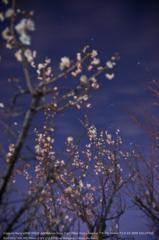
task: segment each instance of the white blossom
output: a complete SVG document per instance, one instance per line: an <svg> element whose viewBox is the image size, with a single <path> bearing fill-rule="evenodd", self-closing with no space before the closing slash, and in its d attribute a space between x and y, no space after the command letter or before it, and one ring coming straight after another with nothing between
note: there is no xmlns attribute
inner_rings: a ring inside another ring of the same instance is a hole
<svg viewBox="0 0 159 240"><path fill-rule="evenodd" d="M81 61L81 53L77 53L77 60L80 61Z"/></svg>
<svg viewBox="0 0 159 240"><path fill-rule="evenodd" d="M93 65L98 65L100 63L100 59L96 58L95 57L91 63Z"/></svg>
<svg viewBox="0 0 159 240"><path fill-rule="evenodd" d="M28 36L27 31L33 31L35 30L35 26L34 22L30 19L25 18L21 20L15 27L16 30L19 35L20 35L19 38L22 43L26 45L30 45L31 41L31 39L29 35Z"/></svg>
<svg viewBox="0 0 159 240"><path fill-rule="evenodd" d="M106 66L110 69L112 69L114 65L111 61L107 61L106 64Z"/></svg>
<svg viewBox="0 0 159 240"><path fill-rule="evenodd" d="M81 181L80 179L79 184L80 188L83 188L84 186L82 179Z"/></svg>
<svg viewBox="0 0 159 240"><path fill-rule="evenodd" d="M72 138L74 137L71 136L67 137L67 141L68 143L72 143L74 139Z"/></svg>
<svg viewBox="0 0 159 240"><path fill-rule="evenodd" d="M46 58L44 62L45 63L39 63L37 66L37 70L36 70L38 77L37 76L38 80L39 80L43 81L48 82L52 79L53 75L53 72L52 67L49 66L50 62L51 64L51 59L47 58Z"/></svg>
<svg viewBox="0 0 159 240"><path fill-rule="evenodd" d="M30 45L31 43L31 39L29 35L25 34L21 34L20 38L19 38L22 43L26 45Z"/></svg>
<svg viewBox="0 0 159 240"><path fill-rule="evenodd" d="M38 65L38 70L40 70L44 68L44 64L40 63Z"/></svg>
<svg viewBox="0 0 159 240"><path fill-rule="evenodd" d="M109 74L111 73L107 73L105 76L108 80L112 80L113 79L115 75L113 73Z"/></svg>
<svg viewBox="0 0 159 240"><path fill-rule="evenodd" d="M86 75L82 75L80 78L80 83L85 85L86 84L88 83L88 79Z"/></svg>
<svg viewBox="0 0 159 240"><path fill-rule="evenodd" d="M22 56L22 52L23 51L19 50L14 54L17 60L17 61L21 62L23 60Z"/></svg>
<svg viewBox="0 0 159 240"><path fill-rule="evenodd" d="M92 50L91 55L92 58L95 58L98 54L99 53L95 50Z"/></svg>
<svg viewBox="0 0 159 240"><path fill-rule="evenodd" d="M26 31L33 31L35 30L35 26L34 22L30 19L25 18L21 20L15 27L16 31L20 34L26 33Z"/></svg>
<svg viewBox="0 0 159 240"><path fill-rule="evenodd" d="M2 35L3 39L8 40L6 41L10 41L12 38L11 34L10 36L10 31L8 27L7 27L2 31Z"/></svg>
<svg viewBox="0 0 159 240"><path fill-rule="evenodd" d="M88 136L90 140L92 140L96 138L97 136L97 130L95 126L93 125L89 127L88 132Z"/></svg>
<svg viewBox="0 0 159 240"><path fill-rule="evenodd" d="M36 51L31 51L30 49L26 49L24 52L24 56L25 56L28 62L32 62L36 56Z"/></svg>
<svg viewBox="0 0 159 240"><path fill-rule="evenodd" d="M60 70L64 70L64 69L69 67L70 65L70 59L69 58L65 56L66 57L62 57L61 59L60 66L59 65Z"/></svg>
<svg viewBox="0 0 159 240"><path fill-rule="evenodd" d="M14 12L15 11L11 8L7 9L7 10L5 14L6 18L9 18L13 16Z"/></svg>

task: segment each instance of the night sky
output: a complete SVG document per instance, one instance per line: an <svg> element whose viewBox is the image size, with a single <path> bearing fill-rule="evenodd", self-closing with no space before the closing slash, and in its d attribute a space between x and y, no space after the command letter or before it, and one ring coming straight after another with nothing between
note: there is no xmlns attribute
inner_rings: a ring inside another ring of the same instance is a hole
<svg viewBox="0 0 159 240"><path fill-rule="evenodd" d="M62 56L74 57L76 53L84 46L88 44L99 52L99 55L104 64L115 51L119 53L121 58L117 65L115 72L115 79L110 81L100 78L101 84L101 88L92 95L93 108L86 111L89 118L100 129L108 129L112 131L120 127L126 146L135 143L145 145L144 131L140 130L132 121L127 111L134 112L143 118L145 112L152 112L152 105L154 100L147 88L149 83L153 80L158 80L159 76L159 29L158 25L159 21L159 3L156 1L104 0L90 0L70 1L54 0L22 1L18 1L19 6L29 10L35 10L35 16L36 30L33 35L32 42L32 47L37 50L39 61L46 56L52 58L55 69L58 65L59 61ZM78 137L82 128L80 121L84 113L73 110L68 110L66 114L60 116L57 124L57 128L59 136L64 137L71 134ZM12 72L19 74L19 70L14 62L9 60L8 56L8 52L3 52L4 58L0 67L1 76L0 83L0 102L7 102L7 94L11 94L11 90L8 87L6 80ZM142 214L131 208L122 220L121 230L128 231L147 231L148 227L144 219ZM10 67L10 72L6 71Z"/></svg>

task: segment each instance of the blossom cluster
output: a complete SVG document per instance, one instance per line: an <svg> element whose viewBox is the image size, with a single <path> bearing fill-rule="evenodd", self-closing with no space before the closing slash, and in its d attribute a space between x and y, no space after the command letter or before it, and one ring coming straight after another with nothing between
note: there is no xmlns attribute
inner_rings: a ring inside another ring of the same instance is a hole
<svg viewBox="0 0 159 240"><path fill-rule="evenodd" d="M32 64L33 67L34 63L34 59L36 58L36 52L35 50L33 51L27 48L27 49L24 50L24 51L20 49L19 50L15 52L15 56L17 60L17 61L22 62L24 59L24 57L27 61L28 62Z"/></svg>
<svg viewBox="0 0 159 240"><path fill-rule="evenodd" d="M27 172L25 172L26 179L30 184L28 192L31 196L36 195L36 203L35 201L36 206L39 206L39 211L36 212L36 214L32 220L32 223L35 229L39 227L39 221L35 221L37 217L43 219L43 225L45 232L48 228L48 226L53 224L53 228L52 231L57 231L55 227L58 227L59 231L63 232L71 224L73 220L73 216L67 209L62 207L61 205L63 193L61 193L59 182L63 182L61 183L64 184L65 179L69 174L65 168L65 164L64 160L59 160L56 156L55 152L53 149L54 138L52 134L54 130L53 129L49 130L47 126L44 126L43 131L39 132L40 131L35 130L36 138L35 151L37 163L36 163L34 168L35 176L32 175Z"/></svg>
<svg viewBox="0 0 159 240"><path fill-rule="evenodd" d="M19 9L8 8L5 12L0 12L0 21L8 20L11 24L2 31L2 36L6 42L6 47L8 48L12 48L16 46L17 46L17 44L21 44L25 46L26 45L30 45L31 43L31 35L30 37L29 33L35 30L35 24L31 17L33 14L32 10L28 13ZM23 18L18 22L19 16L19 15L23 15ZM13 21L15 23L16 21L17 19L17 22L14 27L13 25ZM19 43L18 42L19 39Z"/></svg>
<svg viewBox="0 0 159 240"><path fill-rule="evenodd" d="M51 59L47 58L46 58L44 62L45 63L39 63L37 66L37 71L36 69L37 75L37 79L46 83L50 81L53 77L53 74L51 66L50 68Z"/></svg>
<svg viewBox="0 0 159 240"><path fill-rule="evenodd" d="M28 18L24 18L22 19L21 19L19 23L15 26L15 29L17 32L18 33L20 42L25 45L30 45L31 43L31 38L28 33L30 31L34 31L35 29L35 25L32 19Z"/></svg>

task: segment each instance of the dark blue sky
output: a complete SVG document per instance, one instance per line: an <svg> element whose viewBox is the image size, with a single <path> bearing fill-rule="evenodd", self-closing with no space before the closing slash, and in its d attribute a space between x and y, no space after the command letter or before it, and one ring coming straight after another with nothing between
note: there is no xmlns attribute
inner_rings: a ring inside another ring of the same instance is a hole
<svg viewBox="0 0 159 240"><path fill-rule="evenodd" d="M127 109L144 117L144 111L151 111L153 99L147 89L147 85L153 80L158 80L159 76L159 29L158 25L159 19L159 5L158 1L105 0L81 0L77 1L69 0L65 1L61 0L46 0L30 1L32 0L23 1L17 0L19 6L29 10L31 9L35 10L36 31L33 35L33 48L38 51L38 58L41 59L46 56L51 57L55 66L57 66L61 56L65 56L73 57L84 45L88 44L99 52L99 55L104 62L115 52L119 53L121 57L116 69L116 77L112 82L101 78L101 87L100 92L93 93L93 108L87 111L89 118L100 128L106 128L112 130L119 127L127 143L134 142L144 144L144 133L138 127L131 123L130 116L124 111ZM65 116L60 116L58 124L58 133L65 136L73 132L74 136L79 136L80 122L77 120L82 118L82 112L68 110ZM1 100L7 101L6 97L8 86L5 82L7 77L11 76L12 71L19 75L19 70L13 61L9 61L7 51L0 67L1 74L0 89ZM133 231L146 230L147 226L144 220L133 221L142 215L133 210L125 219L123 229ZM10 66L10 73L4 73Z"/></svg>

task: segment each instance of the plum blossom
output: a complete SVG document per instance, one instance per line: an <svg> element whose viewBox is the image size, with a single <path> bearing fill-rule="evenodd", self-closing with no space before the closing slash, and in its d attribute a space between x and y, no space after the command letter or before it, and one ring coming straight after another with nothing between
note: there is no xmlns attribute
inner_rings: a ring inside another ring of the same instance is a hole
<svg viewBox="0 0 159 240"><path fill-rule="evenodd" d="M106 141L109 145L110 144L112 143L112 137L110 133L109 135L106 131L106 138L107 136Z"/></svg>
<svg viewBox="0 0 159 240"><path fill-rule="evenodd" d="M77 53L76 60L77 60L76 65L76 69L75 70L71 72L71 74L73 77L77 77L81 72L82 70L82 58L81 53Z"/></svg>
<svg viewBox="0 0 159 240"><path fill-rule="evenodd" d="M81 189L84 187L83 181L81 180L79 180L79 185Z"/></svg>
<svg viewBox="0 0 159 240"><path fill-rule="evenodd" d="M19 38L22 43L26 45L30 45L31 44L31 40L30 36L26 33L29 31L33 31L35 30L35 26L34 22L30 19L25 18L21 20L15 27L16 30L19 35Z"/></svg>
<svg viewBox="0 0 159 240"><path fill-rule="evenodd" d="M14 14L14 10L11 8L7 9L7 10L5 14L6 18L9 18L13 16Z"/></svg>
<svg viewBox="0 0 159 240"><path fill-rule="evenodd" d="M31 40L30 36L26 35L27 34L22 34L19 39L20 39L21 42L26 45L30 45L31 41Z"/></svg>
<svg viewBox="0 0 159 240"><path fill-rule="evenodd" d="M92 58L95 58L98 54L99 53L95 50L92 50L91 55Z"/></svg>
<svg viewBox="0 0 159 240"><path fill-rule="evenodd" d="M91 63L92 65L96 65L100 64L100 59L98 58L94 58L92 62Z"/></svg>
<svg viewBox="0 0 159 240"><path fill-rule="evenodd" d="M27 30L28 31L33 31L35 30L35 26L34 22L30 19L25 18L21 20L15 27L16 31L20 34L25 34Z"/></svg>
<svg viewBox="0 0 159 240"><path fill-rule="evenodd" d="M64 70L66 68L70 67L70 65L71 63L69 58L65 56L66 57L62 57L61 59L60 66L59 65L60 70Z"/></svg>
<svg viewBox="0 0 159 240"><path fill-rule="evenodd" d="M113 62L109 61L108 62L107 60L106 65L109 69L112 69L114 65Z"/></svg>
<svg viewBox="0 0 159 240"><path fill-rule="evenodd" d="M97 130L95 126L93 125L89 127L88 130L88 136L90 140L92 140L96 138L97 136Z"/></svg>
<svg viewBox="0 0 159 240"><path fill-rule="evenodd" d="M115 76L114 73L110 73L112 74L108 73L104 76L109 80L112 80L114 77Z"/></svg>
<svg viewBox="0 0 159 240"><path fill-rule="evenodd" d="M17 60L17 61L22 62L23 58L22 57L22 50L20 48L19 50L14 53L16 54L14 54Z"/></svg>
<svg viewBox="0 0 159 240"><path fill-rule="evenodd" d="M2 31L2 35L3 39L7 40L8 41L12 39L12 37L10 33L10 31L8 27L7 27Z"/></svg>
<svg viewBox="0 0 159 240"><path fill-rule="evenodd" d="M2 32L2 37L5 41L6 39L6 47L11 49L13 47L14 43L14 38L11 33L9 27L6 27Z"/></svg>
<svg viewBox="0 0 159 240"><path fill-rule="evenodd" d="M67 137L67 142L68 144L73 142L73 140L74 140L72 136L68 136L70 137Z"/></svg>
<svg viewBox="0 0 159 240"><path fill-rule="evenodd" d="M80 83L83 85L87 85L88 83L88 79L86 75L82 75L80 78Z"/></svg>
<svg viewBox="0 0 159 240"><path fill-rule="evenodd" d="M50 58L46 58L43 63L39 63L37 66L37 70L36 70L38 77L37 75L38 80L46 82L48 82L52 79L53 75L53 71L51 65L50 67L51 60Z"/></svg>
<svg viewBox="0 0 159 240"><path fill-rule="evenodd" d="M36 51L31 51L30 49L26 49L24 52L24 56L26 57L27 61L31 63L32 61L33 63L35 56L36 58Z"/></svg>
<svg viewBox="0 0 159 240"><path fill-rule="evenodd" d="M24 54L20 48L19 50L15 52L15 56L17 60L17 61L22 62L23 60L23 54L24 56L29 63L33 63L34 60L36 56L36 51L31 51L30 49L26 49L24 52Z"/></svg>
<svg viewBox="0 0 159 240"><path fill-rule="evenodd" d="M81 61L81 53L77 53L77 61Z"/></svg>

